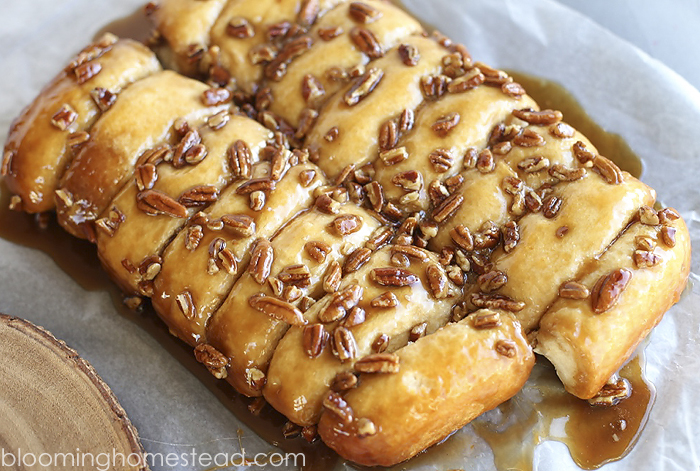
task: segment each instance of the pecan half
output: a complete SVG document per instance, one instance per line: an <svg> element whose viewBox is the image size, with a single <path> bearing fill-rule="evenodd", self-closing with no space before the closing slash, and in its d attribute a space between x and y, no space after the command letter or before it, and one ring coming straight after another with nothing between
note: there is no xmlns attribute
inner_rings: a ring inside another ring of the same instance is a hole
<svg viewBox="0 0 700 471"><path fill-rule="evenodd" d="M385 268L375 268L370 273L370 278L378 284L382 286L402 287L411 285L420 282L419 278L413 273L407 270L393 267L387 267Z"/></svg>
<svg viewBox="0 0 700 471"><path fill-rule="evenodd" d="M252 157L250 149L246 143L242 140L238 140L229 148L229 159L231 170L233 176L247 179L251 178L252 170Z"/></svg>
<svg viewBox="0 0 700 471"><path fill-rule="evenodd" d="M515 312L521 311L525 307L525 303L516 301L509 297L503 295L495 294L473 293L470 298L472 304L479 308L500 309Z"/></svg>
<svg viewBox="0 0 700 471"><path fill-rule="evenodd" d="M398 373L400 366L400 358L395 353L374 353L366 356L356 361L354 367L357 372L364 373L373 373L377 374Z"/></svg>
<svg viewBox="0 0 700 471"><path fill-rule="evenodd" d="M448 280L446 274L438 264L429 264L426 269L426 275L431 292L436 299L442 299L448 296L448 288L447 290Z"/></svg>
<svg viewBox="0 0 700 471"><path fill-rule="evenodd" d="M186 207L169 196L156 190L151 190L140 191L137 195L137 207L148 215L166 215L178 218L184 218L188 215Z"/></svg>
<svg viewBox="0 0 700 471"><path fill-rule="evenodd" d="M524 109L517 109L512 111L513 116L534 125L552 125L561 121L563 117L562 113L560 111L547 109L540 111L535 111L529 107Z"/></svg>
<svg viewBox="0 0 700 471"><path fill-rule="evenodd" d="M248 271L256 282L261 285L265 283L270 274L271 267L274 260L274 252L271 244L267 239L261 238L256 241L255 247L252 252L251 259L248 267Z"/></svg>
<svg viewBox="0 0 700 471"><path fill-rule="evenodd" d="M276 319L291 325L299 326L308 324L301 311L291 304L275 297L263 295L256 295L250 297L248 301L250 306L257 310L266 314Z"/></svg>
<svg viewBox="0 0 700 471"><path fill-rule="evenodd" d="M343 363L354 359L357 355L357 345L354 337L350 330L342 326L337 326L333 333L333 342L334 352L338 358Z"/></svg>
<svg viewBox="0 0 700 471"><path fill-rule="evenodd" d="M501 324L500 315L498 312L487 309L483 309L478 311L472 315L472 324L474 328L482 330L496 328L500 327Z"/></svg>
<svg viewBox="0 0 700 471"><path fill-rule="evenodd" d="M562 284L559 289L559 297L570 299L574 299L578 300L587 298L590 294L589 289L584 285L578 282L574 281L567 281Z"/></svg>
<svg viewBox="0 0 700 471"><path fill-rule="evenodd" d="M361 247L356 249L351 253L347 257L343 267L343 273L346 274L353 273L366 264L369 260L372 252L369 248Z"/></svg>
<svg viewBox="0 0 700 471"><path fill-rule="evenodd" d="M219 195L219 191L217 187L210 185L201 185L203 186L198 186L184 192L178 199L179 202L186 207L192 207L203 206L216 201Z"/></svg>
<svg viewBox="0 0 700 471"><path fill-rule="evenodd" d="M367 97L377 86L381 81L384 75L383 70L373 67L368 70L364 75L356 80L352 87L348 90L344 96L345 103L349 106L354 106Z"/></svg>
<svg viewBox="0 0 700 471"><path fill-rule="evenodd" d="M368 29L361 27L355 27L350 32L350 38L360 51L365 54L371 59L378 59L384 55L384 51L376 36Z"/></svg>
<svg viewBox="0 0 700 471"><path fill-rule="evenodd" d="M305 327L303 331L303 344L306 354L311 358L316 358L322 353L328 341L330 334L327 332L322 324L313 324Z"/></svg>
<svg viewBox="0 0 700 471"><path fill-rule="evenodd" d="M368 24L373 22L377 20L382 17L382 12L371 6L365 3L361 2L352 2L349 7L349 16L356 22L364 24Z"/></svg>
<svg viewBox="0 0 700 471"><path fill-rule="evenodd" d="M447 198L441 203L437 206L433 212L433 218L438 224L444 221L454 214L462 205L464 202L464 198L462 194L455 193Z"/></svg>
<svg viewBox="0 0 700 471"><path fill-rule="evenodd" d="M603 275L594 286L591 293L591 298L593 311L598 314L604 313L613 307L617 302L632 277L632 273L628 269L620 268L607 275Z"/></svg>
<svg viewBox="0 0 700 471"><path fill-rule="evenodd" d="M331 224L333 228L339 235L343 236L354 233L360 230L362 226L362 222L361 218L356 215L346 214L337 217Z"/></svg>
<svg viewBox="0 0 700 471"><path fill-rule="evenodd" d="M391 292L387 291L378 296L371 300L370 304L372 307L385 309L386 308L392 308L398 306L398 298Z"/></svg>

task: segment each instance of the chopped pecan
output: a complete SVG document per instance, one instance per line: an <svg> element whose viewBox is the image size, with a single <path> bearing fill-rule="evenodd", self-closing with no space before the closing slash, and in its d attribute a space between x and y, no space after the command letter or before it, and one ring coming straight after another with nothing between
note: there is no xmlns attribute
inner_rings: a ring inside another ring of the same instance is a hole
<svg viewBox="0 0 700 471"><path fill-rule="evenodd" d="M459 124L460 120L460 114L456 112L451 112L439 118L431 127L434 132L440 137L444 138Z"/></svg>
<svg viewBox="0 0 700 471"><path fill-rule="evenodd" d="M567 124L562 122L551 125L549 130L552 135L558 138L570 138L574 136L575 132L574 128Z"/></svg>
<svg viewBox="0 0 700 471"><path fill-rule="evenodd" d="M447 149L436 149L430 153L428 157L431 164L436 173L444 173L450 170L450 169L454 163L454 160L449 150Z"/></svg>
<svg viewBox="0 0 700 471"><path fill-rule="evenodd" d="M178 307L187 320L194 320L197 315L197 311L191 294L189 291L185 291L176 296L176 303Z"/></svg>
<svg viewBox="0 0 700 471"><path fill-rule="evenodd" d="M543 137L532 129L527 128L522 130L520 134L513 139L513 143L518 146L523 147L533 147L544 146L546 141Z"/></svg>
<svg viewBox="0 0 700 471"><path fill-rule="evenodd" d="M518 168L523 171L527 173L534 173L548 168L550 164L549 159L542 156L535 156L523 160L518 163Z"/></svg>
<svg viewBox="0 0 700 471"><path fill-rule="evenodd" d="M608 382L594 397L588 400L589 404L593 406L606 407L616 406L621 401L630 397L632 393L632 388L628 380L621 378L613 377Z"/></svg>
<svg viewBox="0 0 700 471"><path fill-rule="evenodd" d="M275 189L276 185L275 181L268 177L263 177L249 180L242 184L236 189L236 193L241 195L250 194L258 191L265 192L271 191Z"/></svg>
<svg viewBox="0 0 700 471"><path fill-rule="evenodd" d="M102 68L101 64L97 62L92 61L81 64L74 69L74 73L78 84L82 85L101 72Z"/></svg>
<svg viewBox="0 0 700 471"><path fill-rule="evenodd" d="M503 248L506 253L510 253L517 245L520 239L520 235L518 223L514 221L510 221L505 224L503 232Z"/></svg>
<svg viewBox="0 0 700 471"><path fill-rule="evenodd" d="M323 41L329 41L341 35L344 31L342 27L338 26L333 26L329 27L320 28L316 31Z"/></svg>
<svg viewBox="0 0 700 471"><path fill-rule="evenodd" d="M209 344L201 343L195 347L194 352L196 360L204 365L209 370L212 375L218 379L223 379L227 377L227 367L230 361L225 355Z"/></svg>
<svg viewBox="0 0 700 471"><path fill-rule="evenodd" d="M391 292L387 291L378 296L371 300L370 305L376 308L392 308L398 306L398 298Z"/></svg>
<svg viewBox="0 0 700 471"><path fill-rule="evenodd" d="M411 67L417 65L420 60L420 54L418 49L414 45L408 44L401 44L398 49L398 52L401 58L403 63L407 66Z"/></svg>
<svg viewBox="0 0 700 471"><path fill-rule="evenodd" d="M66 130L75 122L78 117L78 114L71 105L65 104L51 117L51 123L57 128L62 131Z"/></svg>
<svg viewBox="0 0 700 471"><path fill-rule="evenodd" d="M324 242L318 241L310 241L305 244L305 249L308 255L318 263L323 263L328 255L332 250L330 246Z"/></svg>
<svg viewBox="0 0 700 471"><path fill-rule="evenodd" d="M623 182L623 175L621 170L618 166L608 159L599 155L593 160L593 167L604 179L607 183L615 185L619 184Z"/></svg>
<svg viewBox="0 0 700 471"><path fill-rule="evenodd" d="M526 91L522 85L516 82L506 82L501 85L501 89L505 94L514 98L519 98L526 94Z"/></svg>
<svg viewBox="0 0 700 471"><path fill-rule="evenodd" d="M366 319L366 315L365 310L358 306L355 306L349 310L346 317L342 322L342 325L347 328L351 328L358 325L362 324Z"/></svg>
<svg viewBox="0 0 700 471"><path fill-rule="evenodd" d="M515 343L511 340L506 340L502 339L497 341L495 345L495 349L498 354L508 358L514 358L517 354L517 347Z"/></svg>
<svg viewBox="0 0 700 471"><path fill-rule="evenodd" d="M638 210L639 219L642 224L647 225L654 226L660 224L660 219L657 211L652 208L648 206L643 206Z"/></svg>
<svg viewBox="0 0 700 471"><path fill-rule="evenodd" d="M636 266L641 269L644 268L649 268L658 265L662 260L660 256L656 254L652 251L636 250L633 256L634 261Z"/></svg>
<svg viewBox="0 0 700 471"><path fill-rule="evenodd" d="M245 39L253 37L255 34L254 28L247 19L240 17L233 17L229 22L226 27L226 34L234 38L241 39Z"/></svg>

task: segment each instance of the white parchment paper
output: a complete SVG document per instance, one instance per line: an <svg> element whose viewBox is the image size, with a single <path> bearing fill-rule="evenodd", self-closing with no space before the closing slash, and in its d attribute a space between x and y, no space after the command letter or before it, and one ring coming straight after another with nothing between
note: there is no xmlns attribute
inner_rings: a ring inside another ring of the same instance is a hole
<svg viewBox="0 0 700 471"><path fill-rule="evenodd" d="M646 373L657 389L657 398L648 423L633 451L623 460L604 466L605 471L651 469L697 470L700 466L700 431L695 419L700 416L700 266L698 254L700 247L700 195L697 182L700 175L700 149L697 126L700 121L700 93L669 69L575 12L549 0L405 0L405 6L428 24L437 25L444 33L467 45L475 58L502 68L540 76L564 84L600 126L623 137L646 164L642 180L654 187L664 204L677 208L688 223L693 237L693 260L690 287L653 333L646 351ZM30 320L49 329L89 360L113 389L140 432L147 452L190 453L192 446L199 452L238 452L239 439L249 453L275 451L274 447L252 433L224 404L220 395L206 387L191 371L195 360L183 363L163 348L174 343L145 331L133 319L119 314L107 292L84 290L44 253L0 240L0 311ZM143 0L25 0L0 2L0 133L5 134L11 121L53 75L107 23L129 15L142 5ZM459 468L485 470L495 469L490 449L467 427L441 448L439 469ZM536 449L534 470L577 469L563 444L547 442ZM437 469L430 453L396 469ZM153 469L204 469L192 466L158 466Z"/></svg>

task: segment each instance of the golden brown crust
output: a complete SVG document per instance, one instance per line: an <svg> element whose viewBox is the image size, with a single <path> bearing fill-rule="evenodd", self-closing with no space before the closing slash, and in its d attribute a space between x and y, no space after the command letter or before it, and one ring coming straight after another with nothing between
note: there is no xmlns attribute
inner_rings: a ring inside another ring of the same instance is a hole
<svg viewBox="0 0 700 471"><path fill-rule="evenodd" d="M213 316L207 327L207 342L230 358L227 380L240 392L249 396L258 396L262 394L260 381L252 383L250 371L255 368L263 374L267 372L269 362L279 341L290 326L290 320L262 307L258 308L251 306L251 297L261 295L280 298L303 312L308 302L314 302L324 294L324 285L334 266L343 267L348 256L362 246L380 224L363 209L348 203L339 209L338 214L325 214L315 209L295 218L270 241L274 256L269 272L269 276L261 285L250 272L244 274L236 283L223 304ZM361 226L357 231L343 236L333 229L333 221L340 217L357 216L361 222ZM324 253L321 263L311 257L307 244L316 244ZM297 272L303 273L298 282L291 277Z"/></svg>
<svg viewBox="0 0 700 471"><path fill-rule="evenodd" d="M653 204L655 193L648 187L626 173L622 184L610 185L594 172L588 172L586 176L578 181L562 183L554 187L552 194L561 199L561 207L554 217L547 217L545 210L528 214L519 221L520 241L512 252L507 253L501 248L497 249L492 258L495 269L502 271L508 276L508 283L497 292L526 304L516 316L527 333L535 329L544 311L556 298L559 286L565 281L574 277L579 270L594 257L602 253L632 219L640 206ZM560 237L557 231L566 226L566 232Z"/></svg>
<svg viewBox="0 0 700 471"><path fill-rule="evenodd" d="M231 116L226 125L216 131L207 125L198 131L206 153L202 161L193 165L185 162L184 166L170 162L163 162L152 167L148 164L138 167L134 182L126 185L96 222L98 254L103 265L125 293L139 293L146 296L154 278L158 274L159 266L154 266L149 270L148 266L155 264L161 265L162 252L167 244L187 222L192 215L217 199L220 192L236 178L230 166L230 143L242 140L251 151L251 156L256 162L260 151L271 137L271 133L256 122L240 116ZM148 191L164 195L185 206L184 218L177 214L165 212L155 212L143 206ZM198 204L198 194L202 195L202 202ZM134 266L137 270L126 268ZM155 172L154 178L149 172Z"/></svg>
<svg viewBox="0 0 700 471"><path fill-rule="evenodd" d="M685 286L690 267L690 238L685 223L680 219L667 226L654 226L635 223L598 259L574 279L592 293L583 299L568 299L560 297L542 317L536 339L536 351L547 357L554 365L560 378L569 392L583 399L592 398L630 357L637 346L660 320L663 315L678 299ZM603 312L596 313L607 306L594 303L602 294L594 289L597 281L620 269L629 271L630 279L613 305ZM661 234L670 228L674 231L674 246L670 247ZM639 238L647 239L652 245L651 250L641 249Z"/></svg>
<svg viewBox="0 0 700 471"><path fill-rule="evenodd" d="M362 71L373 58L360 48L352 38L358 28L364 28L373 34L379 48L387 53L400 43L409 42L417 39L409 37L422 31L421 25L406 13L390 3L376 0L369 0L365 3L376 19L366 24L360 23L349 14L350 2L342 3L321 17L314 25L309 34L314 43L309 50L291 62L280 80L268 80L267 84L271 90L273 100L269 109L296 127L304 107L319 108L330 97L340 90L350 78L344 79L332 79L333 71L351 73L355 67ZM304 78L308 75L313 76L320 84L325 93L323 97L305 101L303 88ZM329 39L330 31L334 31L333 37ZM339 33L336 37L336 28Z"/></svg>
<svg viewBox="0 0 700 471"><path fill-rule="evenodd" d="M82 63L77 67L70 65L53 79L13 123L4 149L5 155L12 155L4 178L9 190L21 198L23 210L32 213L48 211L54 208L54 191L57 187L61 176L70 163L75 151L90 138L89 132L92 125L118 98L121 91L132 83L160 70L160 66L151 51L141 44L127 39L119 40L108 35L84 50L71 64ZM78 77L75 72L82 67L100 71L90 78L85 75ZM60 110L64 110L63 116L57 116Z"/></svg>
<svg viewBox="0 0 700 471"><path fill-rule="evenodd" d="M346 458L366 466L390 466L405 460L442 439L452 431L461 427L482 413L495 407L517 393L527 379L534 363L534 356L517 322L510 313L500 312L500 327L475 329L473 321L485 311L478 311L460 322L447 325L432 335L420 339L396 351L399 361L398 372L385 374L361 374L358 388L350 390L342 399L351 413L350 421L337 414L334 407L326 407L319 424L319 433L325 443Z"/></svg>
<svg viewBox="0 0 700 471"><path fill-rule="evenodd" d="M158 145L174 143L177 134L172 125L180 118L188 122L191 127L197 127L209 117L225 109L226 105L209 107L203 104L201 97L208 86L166 70L143 79L125 90L121 97L93 127L91 139L81 149L62 178L56 196L58 220L66 230L77 237L86 237L85 226L97 219L134 171L136 162L147 151ZM171 100L174 95L179 100Z"/></svg>
<svg viewBox="0 0 700 471"><path fill-rule="evenodd" d="M241 215L250 217L255 226L255 232L243 236L227 228L219 229L215 225L208 228L206 223L197 224L198 220L192 220L188 228L181 231L164 252L161 272L155 280L153 303L156 310L169 327L172 333L192 345L204 340L207 321L224 300L234 283L245 270L251 255L249 250L258 238L269 239L284 225L289 217L307 208L312 203L314 190L326 182L320 171L314 164L306 163L290 168L267 196L264 210L256 211L251 208L251 194L239 191L239 187L250 180L228 187L214 204L204 211L207 220L215 222L228 215ZM210 248L216 239L223 239L236 261L237 269L231 273L225 269L210 269ZM253 178L264 177L269 174L269 162L261 162L253 172ZM202 234L195 246L188 242L192 226L200 226ZM182 309L183 300L187 298L192 301L193 313ZM302 180L301 175L309 171L314 173L310 181Z"/></svg>
<svg viewBox="0 0 700 471"><path fill-rule="evenodd" d="M355 288L359 290L360 296L355 304L364 311L365 322L347 328L347 333L341 332L346 324L328 315L336 299L331 293L317 303L305 314L310 324L320 323L333 338L318 356L310 357L304 346L304 327L292 327L277 347L270 365L267 383L263 392L268 402L297 424L308 425L317 423L322 411L322 402L329 386L337 374L351 370L356 361L376 351L392 352L407 344L413 327L426 323L425 334L431 334L450 320L452 306L460 293L460 289L447 279L434 254L415 248L420 257L406 257L410 265L400 268L391 260L398 251L401 255L401 247L391 246L378 250L360 270L345 277L338 291ZM436 298L431 279L442 278L442 290ZM385 279L377 274L383 270L400 272L398 276L390 275ZM395 298L389 305L376 303L380 296ZM375 342L382 334L387 336L386 344L379 348ZM346 334L348 345L341 348L342 334ZM434 276L428 275L428 266L437 271ZM349 353L349 357L343 359L342 348Z"/></svg>

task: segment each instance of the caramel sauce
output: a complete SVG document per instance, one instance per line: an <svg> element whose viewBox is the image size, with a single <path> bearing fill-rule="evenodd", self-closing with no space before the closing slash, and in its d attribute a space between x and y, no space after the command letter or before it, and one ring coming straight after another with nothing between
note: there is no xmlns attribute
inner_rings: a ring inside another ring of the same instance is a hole
<svg viewBox="0 0 700 471"><path fill-rule="evenodd" d="M527 92L539 105L541 109L553 109L561 111L564 117L564 121L571 125L588 138L597 148L599 153L613 161L622 169L639 178L643 172L643 164L641 160L620 135L608 132L596 123L568 90L558 83L518 72L508 71L511 76L524 87Z"/></svg>
<svg viewBox="0 0 700 471"><path fill-rule="evenodd" d="M484 459L490 452L484 449L482 438L490 447L497 470L531 470L535 447L546 440L557 440L567 445L575 462L582 468L593 469L623 457L635 442L647 419L656 391L643 379L643 360L638 356L622 369L621 376L629 380L634 390L631 397L612 408L597 408L565 392L552 367L545 359L540 358L524 390L514 398L472 422L469 426L417 456L410 463L455 466L450 460L457 459L457 466L463 466L471 459ZM92 291L108 291L119 313L150 333L164 348L187 368L244 424L269 443L287 452L306 454L306 465L302 469L311 471L332 469L341 459L320 441L310 444L301 438L290 440L284 438L281 431L286 419L267 405L257 417L251 414L247 407L253 400L240 396L226 381L218 381L196 362L189 347L171 335L147 303L141 314L124 307L121 293L101 268L94 245L75 238L61 230L52 214L45 229L40 229L34 216L8 210L10 196L3 182L0 186L0 237L15 244L43 251L84 289ZM513 72L509 72L543 108L557 109L563 112L565 120L588 137L601 153L638 178L644 169L642 163L620 136L606 131L596 124L566 89L554 82ZM151 25L140 7L131 15L113 22L101 29L98 35L107 32L145 42L151 34Z"/></svg>
<svg viewBox="0 0 700 471"><path fill-rule="evenodd" d="M531 470L536 446L546 440L555 440L566 444L575 463L583 469L595 469L608 462L620 459L628 453L636 441L646 421L655 396L655 388L643 378L643 356L638 354L620 372L620 376L627 379L632 387L632 395L613 407L595 407L565 391L552 366L546 359L539 357L531 376L522 392L496 410L483 415L472 423L475 430L492 448L497 470Z"/></svg>

